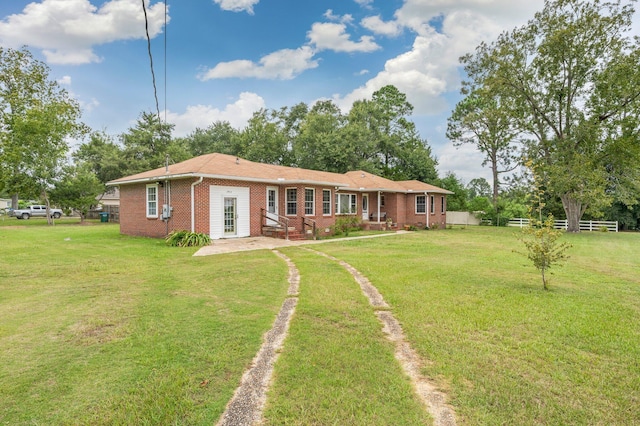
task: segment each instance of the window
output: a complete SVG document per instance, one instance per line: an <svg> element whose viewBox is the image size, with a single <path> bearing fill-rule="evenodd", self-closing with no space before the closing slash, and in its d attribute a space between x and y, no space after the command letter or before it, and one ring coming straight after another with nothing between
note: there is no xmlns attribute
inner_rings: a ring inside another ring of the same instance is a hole
<svg viewBox="0 0 640 426"><path fill-rule="evenodd" d="M325 189L323 189L323 215L331 215L331 190Z"/></svg>
<svg viewBox="0 0 640 426"><path fill-rule="evenodd" d="M418 214L420 213L425 214L426 212L426 196L424 195L417 195L416 198L416 205L415 210L417 215Z"/></svg>
<svg viewBox="0 0 640 426"><path fill-rule="evenodd" d="M383 207L385 206L385 196L383 193L380 197L380 206Z"/></svg>
<svg viewBox="0 0 640 426"><path fill-rule="evenodd" d="M286 188L286 215L293 216L297 215L297 188Z"/></svg>
<svg viewBox="0 0 640 426"><path fill-rule="evenodd" d="M445 196L442 196L441 199L441 213L445 213Z"/></svg>
<svg viewBox="0 0 640 426"><path fill-rule="evenodd" d="M315 209L315 190L311 188L305 188L305 215L314 215Z"/></svg>
<svg viewBox="0 0 640 426"><path fill-rule="evenodd" d="M158 188L156 184L146 185L146 217L151 218L158 218Z"/></svg>
<svg viewBox="0 0 640 426"><path fill-rule="evenodd" d="M435 196L431 195L429 200L430 204L430 213L433 214L435 213L434 198L434 197Z"/></svg>
<svg viewBox="0 0 640 426"><path fill-rule="evenodd" d="M356 194L336 194L335 199L335 208L336 214L357 214L357 201Z"/></svg>

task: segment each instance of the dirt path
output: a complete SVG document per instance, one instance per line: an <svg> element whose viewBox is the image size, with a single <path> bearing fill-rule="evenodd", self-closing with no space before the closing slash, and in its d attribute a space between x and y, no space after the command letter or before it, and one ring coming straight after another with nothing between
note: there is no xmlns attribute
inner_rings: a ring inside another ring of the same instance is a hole
<svg viewBox="0 0 640 426"><path fill-rule="evenodd" d="M364 294L368 299L372 307L377 308L375 314L383 325L383 331L389 340L395 344L395 355L405 372L410 377L418 396L423 402L434 419L434 426L456 426L456 421L454 409L446 403L446 395L438 390L431 380L420 373L420 368L423 362L417 353L406 340L400 324L389 310L389 306L384 300L382 296L366 277L348 263L327 254L303 247L306 250L316 253L337 262L351 273L355 280L360 286Z"/></svg>
<svg viewBox="0 0 640 426"><path fill-rule="evenodd" d="M287 263L289 270L289 282L288 297L284 302L271 330L265 335L264 342L259 351L253 360L251 366L244 374L241 380L241 384L228 404L218 424L220 426L235 426L260 424L262 420L262 414L266 400L266 396L274 365L287 333L290 321L295 311L298 299L300 277L297 268L290 259L276 250L273 251Z"/></svg>
<svg viewBox="0 0 640 426"><path fill-rule="evenodd" d="M298 301L300 277L299 272L294 263L286 256L276 250L272 251L287 263L289 270L289 282L288 297L284 302L271 330L265 334L264 342L253 360L250 368L244 373L240 385L229 402L217 426L241 426L258 425L262 423L262 415L266 400L266 395L279 350L282 346ZM434 384L420 373L420 368L423 362L415 351L406 340L401 326L389 310L389 306L378 291L365 276L349 264L334 257L303 246L304 249L337 262L352 275L371 304L375 309L375 313L383 326L382 330L390 341L395 345L395 356L415 387L415 391L433 418L435 426L456 426L455 410L446 403L446 395L436 389Z"/></svg>

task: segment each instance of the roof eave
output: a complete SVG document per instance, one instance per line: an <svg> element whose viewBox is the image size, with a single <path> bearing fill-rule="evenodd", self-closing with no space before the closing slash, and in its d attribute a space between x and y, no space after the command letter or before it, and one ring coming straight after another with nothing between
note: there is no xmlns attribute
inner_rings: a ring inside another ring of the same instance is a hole
<svg viewBox="0 0 640 426"><path fill-rule="evenodd" d="M174 180L195 177L199 177L215 179L235 180L240 181L255 182L280 185L293 184L302 184L337 187L348 187L347 183L320 181L316 181L304 179L287 179L281 178L271 179L224 175L196 173L183 173L185 174L169 175L164 175L121 181L111 181L106 183L107 186L114 186L126 184L132 184L149 182L163 180Z"/></svg>

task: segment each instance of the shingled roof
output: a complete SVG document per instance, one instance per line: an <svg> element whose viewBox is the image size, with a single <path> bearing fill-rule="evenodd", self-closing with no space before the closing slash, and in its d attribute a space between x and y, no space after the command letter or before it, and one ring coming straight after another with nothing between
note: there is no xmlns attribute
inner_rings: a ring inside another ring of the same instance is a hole
<svg viewBox="0 0 640 426"><path fill-rule="evenodd" d="M259 163L220 153L212 153L193 158L179 163L132 175L113 180L106 184L113 186L138 183L199 177L270 183L275 184L304 184L327 185L355 191L415 192L424 192L448 194L452 192L416 180L408 181L394 181L363 171L354 171L343 174Z"/></svg>

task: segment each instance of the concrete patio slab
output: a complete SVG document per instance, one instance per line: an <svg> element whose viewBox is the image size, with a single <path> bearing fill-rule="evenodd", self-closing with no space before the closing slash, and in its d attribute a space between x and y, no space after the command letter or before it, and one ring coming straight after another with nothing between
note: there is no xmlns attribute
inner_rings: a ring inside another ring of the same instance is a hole
<svg viewBox="0 0 640 426"><path fill-rule="evenodd" d="M214 240L211 245L200 248L193 256L205 256L228 253L258 250L264 249L271 250L277 249L282 247L317 244L350 240L365 239L383 237L410 233L410 231L398 230L400 231L386 233L363 236L339 238L320 240L309 240L293 241L268 237L252 237Z"/></svg>

